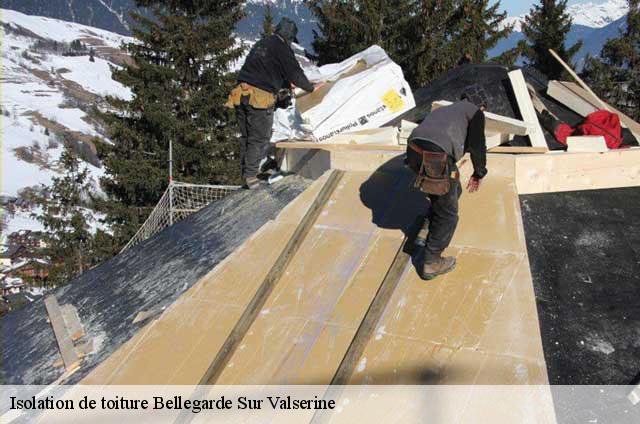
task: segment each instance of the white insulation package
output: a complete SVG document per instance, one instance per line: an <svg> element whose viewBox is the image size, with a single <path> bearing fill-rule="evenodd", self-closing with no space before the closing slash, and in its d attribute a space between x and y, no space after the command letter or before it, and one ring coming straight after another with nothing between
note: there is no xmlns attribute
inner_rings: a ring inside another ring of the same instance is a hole
<svg viewBox="0 0 640 424"><path fill-rule="evenodd" d="M323 86L311 93L302 94L295 99L293 106L288 109L278 109L274 116L274 129L272 142L288 139L309 139L319 142L329 141L333 136L366 129L377 128L416 106L411 89L404 77L402 69L392 61L381 47L375 45L337 64L329 64L319 67L311 65L304 66L305 75L313 82L327 82Z"/></svg>

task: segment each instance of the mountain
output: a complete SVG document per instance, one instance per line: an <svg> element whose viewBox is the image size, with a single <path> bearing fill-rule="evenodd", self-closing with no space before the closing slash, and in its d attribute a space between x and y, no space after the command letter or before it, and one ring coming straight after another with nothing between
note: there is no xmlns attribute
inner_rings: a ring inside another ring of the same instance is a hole
<svg viewBox="0 0 640 424"><path fill-rule="evenodd" d="M79 1L67 0L3 0L2 5L3 9L9 9L29 15L48 17L82 24L129 36L131 20L128 15L129 11L135 9L135 0L83 0Z"/></svg>
<svg viewBox="0 0 640 424"><path fill-rule="evenodd" d="M3 0L3 8L17 11L29 15L48 17L86 25L125 35L130 35L132 22L129 16L129 12L136 9L135 0L84 0L80 1L66 0ZM299 42L304 47L310 50L313 37L313 30L317 28L316 21L310 10L306 7L303 0L247 0L245 7L245 17L239 23L237 29L242 38L248 41L255 41L261 33L265 5L271 5L275 23L282 17L291 18L299 27Z"/></svg>
<svg viewBox="0 0 640 424"><path fill-rule="evenodd" d="M599 55L602 48L608 39L617 37L626 28L626 15L628 11L628 5L626 0L610 0L605 3L596 4L590 3L573 4L567 7L567 11L573 19L573 24L567 36L567 45L572 45L579 40L583 40L583 46L574 58L576 68L580 70L584 64L584 60L588 54L593 55ZM514 24L514 32L508 37L499 41L497 45L489 52L489 57L494 57L516 46L525 37L521 30L521 24L524 20L524 15L520 16L507 18L505 24Z"/></svg>
<svg viewBox="0 0 640 424"><path fill-rule="evenodd" d="M132 38L95 28L55 19L26 15L12 10L0 9L2 17L1 37L3 41L1 63L2 81L2 152L0 197L4 211L1 224L3 237L20 229L40 230L40 224L30 216L34 209L30 198L41 184L49 185L54 177L61 175L59 160L65 146L76 152L89 170L95 192L100 193L98 181L104 171L96 154L96 143L110 143L99 122L94 119L92 106L107 107L103 97L110 95L126 98L131 96L129 89L111 79L111 66L120 66L127 58L118 46ZM94 61L90 60L89 49L95 50Z"/></svg>

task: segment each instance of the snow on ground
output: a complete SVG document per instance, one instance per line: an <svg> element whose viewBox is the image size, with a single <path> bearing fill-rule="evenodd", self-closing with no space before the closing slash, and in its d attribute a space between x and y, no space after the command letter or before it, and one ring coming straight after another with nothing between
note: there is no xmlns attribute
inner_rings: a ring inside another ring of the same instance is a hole
<svg viewBox="0 0 640 424"><path fill-rule="evenodd" d="M107 46L119 48L123 41L127 42L132 39L129 37L92 27L51 18L27 15L16 11L5 9L0 9L0 18L2 22L14 26L19 26L28 30L36 34L41 37L54 40L61 42L70 42L76 39L88 37L96 37L103 41Z"/></svg>
<svg viewBox="0 0 640 424"><path fill-rule="evenodd" d="M83 39L85 44L118 48L122 42L129 42L131 38L86 26L42 17L30 16L10 10L0 9L2 24L1 91L0 142L1 146L0 195L15 197L25 188L42 184L49 185L54 177L59 174L58 161L64 147L52 129L45 135L45 125L52 125L36 118L41 116L66 133L74 133L86 138L101 135L86 112L106 94L129 99L131 95L129 89L111 79L109 56L101 56L99 48L93 63L88 56L66 56L53 52L36 52L32 47L39 37L61 43L69 43L77 39ZM20 229L41 230L41 225L31 217L31 211L17 210L14 215L7 213L3 217L5 228L3 236ZM99 193L98 181L104 172L102 168L87 164L94 186Z"/></svg>

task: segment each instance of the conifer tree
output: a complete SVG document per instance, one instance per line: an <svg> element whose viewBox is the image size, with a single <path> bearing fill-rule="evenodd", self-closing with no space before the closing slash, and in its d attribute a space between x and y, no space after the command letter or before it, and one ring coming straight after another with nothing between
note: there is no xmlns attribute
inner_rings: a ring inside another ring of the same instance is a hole
<svg viewBox="0 0 640 424"><path fill-rule="evenodd" d="M148 215L168 184L167 169L169 139L173 142L175 179L195 183L234 183L239 180L237 145L231 112L223 106L235 80L229 69L241 56L243 49L237 45L234 27L243 15L243 0L137 0L137 5L151 11L154 17L147 17L139 13L131 14L136 24L133 30L136 41L123 46L133 61L120 69L113 69L113 78L131 89L134 97L130 100L108 97L108 103L117 111L101 114L108 125L108 132L113 145L100 150L106 170L102 185L110 200L105 202L108 222L112 227L118 244L125 243Z"/></svg>
<svg viewBox="0 0 640 424"><path fill-rule="evenodd" d="M367 48L373 44L377 44L384 48L391 58L402 67L406 78L413 87L420 87L438 77L441 73L453 68L464 53L469 53L476 62L485 62L488 50L511 32L511 27L500 27L506 15L498 12L500 4L490 5L488 0L359 0L352 1L334 0L316 0L310 2L310 8L318 19L320 32L315 33L313 45L319 60L320 64L336 62Z"/></svg>
<svg viewBox="0 0 640 424"><path fill-rule="evenodd" d="M420 0L419 6L412 23L415 33L411 40L415 45L402 66L407 79L413 87L420 87L435 79L444 72L454 67L462 54L451 40L452 29L456 27L456 11L455 2L451 0Z"/></svg>
<svg viewBox="0 0 640 424"><path fill-rule="evenodd" d="M626 28L617 38L611 39L605 44L599 57L587 58L583 76L592 89L605 101L636 120L640 121L640 0L629 0L629 12L626 19Z"/></svg>
<svg viewBox="0 0 640 424"><path fill-rule="evenodd" d="M264 9L263 25L263 29L261 35L262 38L269 36L274 34L275 30L273 11L271 5L266 5Z"/></svg>
<svg viewBox="0 0 640 424"><path fill-rule="evenodd" d="M87 169L70 151L66 150L61 155L60 163L64 170L64 174L60 177L54 177L51 186L43 188L42 193L36 197L36 204L42 209L42 213L33 215L43 224L45 230L47 247L44 252L50 261L49 280L50 284L57 285L63 284L80 274L94 264L92 251L93 245L93 236L90 230L90 224L93 220L92 212L88 207L91 202L92 187Z"/></svg>
<svg viewBox="0 0 640 424"><path fill-rule="evenodd" d="M571 28L572 22L570 15L566 12L567 0L540 0L540 4L536 4L525 18L522 24L522 30L528 41L522 41L519 46L523 54L529 63L552 79L561 79L565 69L549 54L549 49L554 49L565 62L570 63L573 57L582 47L582 40L567 48L565 44L567 34Z"/></svg>
<svg viewBox="0 0 640 424"><path fill-rule="evenodd" d="M499 13L500 1L490 4L490 0L461 0L457 8L457 13L454 19L458 26L455 32L454 40L456 40L457 50L462 53L469 56L474 63L484 63L487 59L487 52L497 44L499 40L510 35L513 29L513 25L502 25L507 16L507 12Z"/></svg>
<svg viewBox="0 0 640 424"><path fill-rule="evenodd" d="M308 2L308 6L318 20L318 31L314 31L314 39L312 43L319 65L339 62L363 49L365 45L365 32L368 24L359 13L358 5L359 1L325 0L313 0Z"/></svg>

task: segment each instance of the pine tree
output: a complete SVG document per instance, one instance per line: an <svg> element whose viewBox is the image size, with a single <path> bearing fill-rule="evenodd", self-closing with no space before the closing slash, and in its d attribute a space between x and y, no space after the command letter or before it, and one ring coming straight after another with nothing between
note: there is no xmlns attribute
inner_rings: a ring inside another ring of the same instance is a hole
<svg viewBox="0 0 640 424"><path fill-rule="evenodd" d="M310 9L317 19L319 32L314 30L314 39L312 43L319 65L339 62L366 48L366 31L370 24L364 20L364 15L359 8L360 1L324 0L314 0L307 3Z"/></svg>
<svg viewBox="0 0 640 424"><path fill-rule="evenodd" d="M274 34L275 30L274 21L273 11L271 5L266 5L264 9L263 28L261 35L262 38L269 36Z"/></svg>
<svg viewBox="0 0 640 424"><path fill-rule="evenodd" d="M561 79L565 69L549 54L549 49L554 49L565 62L570 63L572 58L582 48L582 40L567 49L565 45L566 36L571 28L572 22L570 15L566 12L567 0L540 0L540 4L534 6L522 24L522 30L528 41L521 41L520 46L523 55L527 58L528 62L551 79Z"/></svg>
<svg viewBox="0 0 640 424"><path fill-rule="evenodd" d="M500 3L499 1L491 5L489 0L462 0L457 8L457 13L454 19L458 26L454 34L455 43L458 51L468 55L473 63L484 63L488 58L488 51L496 45L500 39L504 38L510 35L513 29L513 25L504 25L503 23L507 16L507 12L499 13Z"/></svg>
<svg viewBox="0 0 640 424"><path fill-rule="evenodd" d="M413 48L402 66L407 79L413 87L421 87L436 78L444 72L454 67L462 54L451 40L452 29L456 27L456 11L455 2L450 0L421 0L419 4L419 8L412 23L415 33L412 38Z"/></svg>
<svg viewBox="0 0 640 424"><path fill-rule="evenodd" d="M106 203L108 224L112 225L118 244L125 243L150 212L168 184L167 169L169 139L173 141L175 179L195 183L234 183L239 181L237 144L232 115L223 105L236 79L230 72L230 66L241 56L243 49L237 46L234 31L235 25L243 15L243 0L138 0L137 5L151 11L155 17L149 18L139 13L131 14L137 26L132 30L137 41L124 46L133 61L121 69L113 69L113 78L131 89L134 96L130 101L109 97L108 102L118 112L102 114L114 145L102 148L101 153L106 170L102 185L109 199Z"/></svg>
<svg viewBox="0 0 640 424"><path fill-rule="evenodd" d="M593 90L605 101L636 120L640 121L640 60L640 0L629 0L629 11L624 32L618 38L610 39L603 48L599 58L590 56L586 61L583 77Z"/></svg>
<svg viewBox="0 0 640 424"><path fill-rule="evenodd" d="M91 202L91 194L92 188L87 167L83 167L78 159L70 151L66 150L61 156L60 163L64 170L64 174L60 177L53 177L51 186L43 188L42 193L36 197L36 204L41 207L42 213L34 215L45 227L47 247L44 252L50 261L49 281L53 286L64 284L83 272L95 263L92 254L93 235L90 230L90 224L93 220L92 212L88 207Z"/></svg>
<svg viewBox="0 0 640 424"><path fill-rule="evenodd" d="M499 13L499 2L490 7L489 0L358 0L354 1L332 0L315 0L310 3L310 8L318 20L320 32L315 33L313 45L320 64L338 62L376 43L384 48L391 58L402 67L406 78L413 87L420 87L438 77L441 73L455 67L462 55L467 53L477 62L485 62L488 50L511 32L511 27L500 27L507 14Z"/></svg>

